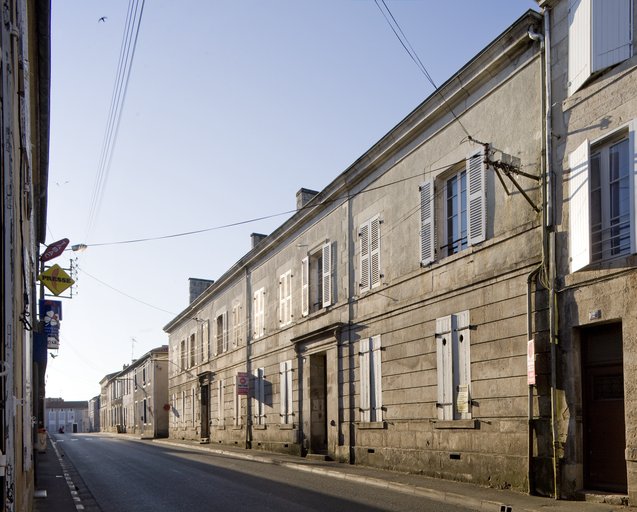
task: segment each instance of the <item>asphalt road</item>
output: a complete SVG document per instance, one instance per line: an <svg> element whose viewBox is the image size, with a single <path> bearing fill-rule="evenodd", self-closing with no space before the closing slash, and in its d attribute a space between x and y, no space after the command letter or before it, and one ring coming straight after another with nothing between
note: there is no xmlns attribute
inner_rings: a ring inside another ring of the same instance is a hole
<svg viewBox="0 0 637 512"><path fill-rule="evenodd" d="M103 512L116 512L247 511L301 512L306 511L397 511L464 512L468 509L353 482L349 482L276 465L167 446L92 434L67 434L57 437L59 447L68 461L73 464L88 489Z"/></svg>

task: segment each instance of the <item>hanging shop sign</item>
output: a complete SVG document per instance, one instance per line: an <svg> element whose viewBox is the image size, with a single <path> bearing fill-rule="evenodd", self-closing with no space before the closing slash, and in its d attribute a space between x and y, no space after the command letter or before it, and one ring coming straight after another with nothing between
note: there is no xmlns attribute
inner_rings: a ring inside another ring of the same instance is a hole
<svg viewBox="0 0 637 512"><path fill-rule="evenodd" d="M55 264L44 271L38 276L38 280L55 296L59 295L75 283L75 282L59 265Z"/></svg>
<svg viewBox="0 0 637 512"><path fill-rule="evenodd" d="M65 238L60 240L49 245L45 251L40 257L40 262L45 262L50 260L62 254L62 253L69 243L69 239Z"/></svg>
<svg viewBox="0 0 637 512"><path fill-rule="evenodd" d="M62 319L62 301L41 299L39 302L39 311L40 319L44 325L44 334L46 338L47 345L47 349L59 349L59 337L60 323Z"/></svg>
<svg viewBox="0 0 637 512"><path fill-rule="evenodd" d="M248 395L249 391L249 374L246 372L238 372L236 379L236 385L237 395Z"/></svg>

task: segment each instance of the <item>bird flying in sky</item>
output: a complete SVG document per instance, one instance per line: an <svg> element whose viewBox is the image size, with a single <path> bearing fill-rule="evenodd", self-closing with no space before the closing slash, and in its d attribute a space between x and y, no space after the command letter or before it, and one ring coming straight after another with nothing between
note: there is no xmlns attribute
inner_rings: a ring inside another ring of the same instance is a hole
<svg viewBox="0 0 637 512"><path fill-rule="evenodd" d="M104 22L108 19L107 18L106 16L103 16L99 18L98 21L99 22Z"/></svg>

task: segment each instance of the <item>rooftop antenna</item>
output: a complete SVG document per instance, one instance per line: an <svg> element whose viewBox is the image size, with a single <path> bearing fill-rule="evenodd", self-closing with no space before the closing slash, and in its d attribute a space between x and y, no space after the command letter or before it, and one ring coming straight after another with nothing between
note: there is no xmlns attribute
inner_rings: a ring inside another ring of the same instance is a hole
<svg viewBox="0 0 637 512"><path fill-rule="evenodd" d="M138 342L137 341L134 337L131 337L131 362L133 362L135 361L134 356L134 344Z"/></svg>

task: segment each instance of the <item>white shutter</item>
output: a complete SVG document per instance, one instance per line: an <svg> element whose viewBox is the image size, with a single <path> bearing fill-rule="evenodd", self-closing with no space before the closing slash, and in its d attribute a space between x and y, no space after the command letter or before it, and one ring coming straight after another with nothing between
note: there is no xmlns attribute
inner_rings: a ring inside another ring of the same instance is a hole
<svg viewBox="0 0 637 512"><path fill-rule="evenodd" d="M637 147L636 143L637 120L632 120L629 126L629 156L630 160L629 169L629 197L631 198L630 205L631 247L631 253L633 254L637 253Z"/></svg>
<svg viewBox="0 0 637 512"><path fill-rule="evenodd" d="M288 418L287 419L288 422L292 422L293 406L293 381L292 362L291 360L287 362L286 385L286 405Z"/></svg>
<svg viewBox="0 0 637 512"><path fill-rule="evenodd" d="M434 261L435 249L434 243L435 239L434 222L434 184L433 180L424 181L420 186L420 200L421 222L420 232L421 242L421 264L424 266Z"/></svg>
<svg viewBox="0 0 637 512"><path fill-rule="evenodd" d="M224 413L223 390L223 382L221 379L217 381L217 389L218 411L218 426L224 426Z"/></svg>
<svg viewBox="0 0 637 512"><path fill-rule="evenodd" d="M304 257L301 262L301 310L303 316L307 316L309 313L309 257Z"/></svg>
<svg viewBox="0 0 637 512"><path fill-rule="evenodd" d="M279 379L280 387L280 413L281 423L283 424L287 423L287 392L288 394L286 375L287 377L287 361L280 363Z"/></svg>
<svg viewBox="0 0 637 512"><path fill-rule="evenodd" d="M369 249L370 253L370 288L371 288L381 285L380 252L380 245L381 241L380 232L380 217L376 217L370 221L370 245Z"/></svg>
<svg viewBox="0 0 637 512"><path fill-rule="evenodd" d="M632 0L593 0L592 7L592 61L591 72L593 73L623 61L631 57L632 51L632 42L631 23L632 17L631 6Z"/></svg>
<svg viewBox="0 0 637 512"><path fill-rule="evenodd" d="M370 422L370 342L369 338L362 338L360 341L360 355L359 359L360 373L360 398L361 420L363 422Z"/></svg>
<svg viewBox="0 0 637 512"><path fill-rule="evenodd" d="M371 338L371 347L370 354L371 358L370 367L370 372L372 376L370 387L373 391L373 400L370 400L370 408L373 409L373 416L372 421L382 421L382 395L381 348L381 336L378 335Z"/></svg>
<svg viewBox="0 0 637 512"><path fill-rule="evenodd" d="M282 325L286 321L287 311L287 300L286 287L287 283L285 274L280 276L279 285L279 324Z"/></svg>
<svg viewBox="0 0 637 512"><path fill-rule="evenodd" d="M222 335L222 340L223 350L225 353L228 349L228 314L227 310L222 313L222 328L223 326Z"/></svg>
<svg viewBox="0 0 637 512"><path fill-rule="evenodd" d="M360 226L359 236L360 240L360 291L363 292L368 291L370 287L370 265L369 242L369 221Z"/></svg>
<svg viewBox="0 0 637 512"><path fill-rule="evenodd" d="M483 151L479 153L471 156L467 160L468 201L468 244L471 245L482 242L486 239L486 212L485 181L485 165Z"/></svg>
<svg viewBox="0 0 637 512"><path fill-rule="evenodd" d="M453 418L452 368L452 341L451 316L436 319L436 332L435 336L436 340L437 362L437 401L438 419L444 420Z"/></svg>
<svg viewBox="0 0 637 512"><path fill-rule="evenodd" d="M332 296L333 292L332 288L332 247L330 243L325 243L322 248L322 303L323 307L329 307L332 303Z"/></svg>
<svg viewBox="0 0 637 512"><path fill-rule="evenodd" d="M589 159L589 141L585 140L578 148L569 155L569 166L570 170L569 185L569 218L570 222L569 233L570 271L574 272L588 265L591 261L590 200Z"/></svg>
<svg viewBox="0 0 637 512"><path fill-rule="evenodd" d="M577 91L589 77L591 73L591 0L569 0L568 27L568 96Z"/></svg>
<svg viewBox="0 0 637 512"><path fill-rule="evenodd" d="M457 344L458 349L457 353L458 361L459 385L467 386L468 392L468 412L460 414L462 419L471 419L471 370L470 347L470 318L469 311L464 311L456 314Z"/></svg>
<svg viewBox="0 0 637 512"><path fill-rule="evenodd" d="M209 327L209 320L205 320L202 324L202 341L205 361L210 359L210 350Z"/></svg>

